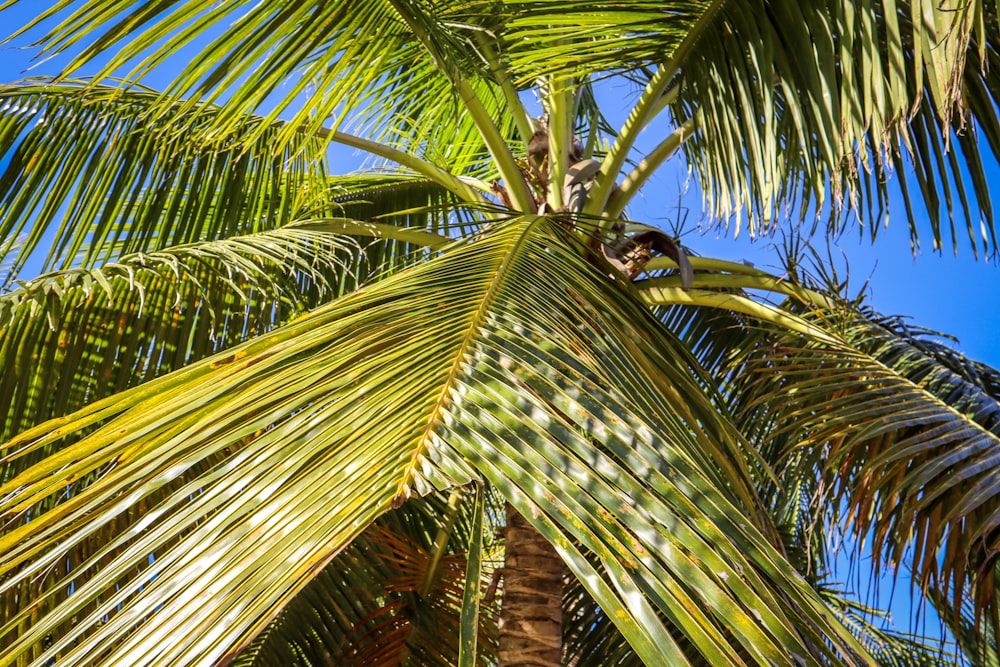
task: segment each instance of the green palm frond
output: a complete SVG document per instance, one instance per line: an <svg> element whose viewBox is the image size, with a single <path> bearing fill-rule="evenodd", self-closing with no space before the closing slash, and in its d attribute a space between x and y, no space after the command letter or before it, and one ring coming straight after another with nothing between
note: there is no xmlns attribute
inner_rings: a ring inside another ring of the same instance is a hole
<svg viewBox="0 0 1000 667"><path fill-rule="evenodd" d="M528 84L538 77L569 72L583 77L641 69L669 61L705 13L715 15L721 3L708 0L685 0L681 2L616 2L599 5L572 0L564 2L538 0L516 1L510 2L482 2L473 4L477 11L494 19L488 26L502 36L504 49L518 82Z"/></svg>
<svg viewBox="0 0 1000 667"><path fill-rule="evenodd" d="M204 127L219 110L199 104L188 112L189 134L179 134L168 125L150 120L147 115L158 94L144 89L128 89L72 83L48 85L39 82L0 87L0 150L7 162L0 180L0 238L5 256L18 245L15 265L5 278L12 280L37 247L48 246L42 270L94 265L125 254L267 230L288 222L323 174L323 164L300 154L318 151L317 142L304 137L286 150L275 151L272 142L280 127L270 127L260 118L245 119L244 126L215 144ZM255 143L243 143L242 138L264 128Z"/></svg>
<svg viewBox="0 0 1000 667"><path fill-rule="evenodd" d="M825 386L832 381L824 365L798 359L797 345L774 346L775 338L787 341L787 334L768 322L743 313L676 305L660 309L659 315L670 330L678 333L721 387L735 411L734 419L772 473L758 476L759 492L779 530L784 555L813 585L880 665L955 664L956 657L936 639L917 637L879 626L877 610L865 608L821 582L828 569L826 558L831 544L827 532L839 526L830 506L838 501L828 498L818 456L825 456L829 450L802 449L802 433L787 426L784 410L812 404L813 395L799 401L800 383L813 382ZM868 309L842 311L825 321L831 332L845 333L838 321L847 313L850 319L875 324L929 355L938 355L936 362L925 358L914 378L930 375L936 367L952 367L987 386L997 373L924 336L935 333L906 325L896 318L881 318ZM755 268L706 258L692 258L702 284L713 275L741 295L750 296L743 288L766 287L747 278L764 278L767 274ZM848 307L789 281L783 286L772 285L777 291L800 296L783 306L800 313L804 301L810 310L829 311L831 306ZM936 392L953 407L974 413L984 397L971 385L962 393L954 382L942 381ZM760 377L782 376L782 388L772 393L762 390ZM648 264L655 274L677 264L660 258ZM755 363L746 364L743 355L754 356ZM858 340L867 341L870 334L855 334ZM989 422L982 409L977 415ZM821 407L818 419L826 419ZM819 347L834 356L829 347ZM746 409L749 404L762 409ZM887 354L883 362L893 361Z"/></svg>
<svg viewBox="0 0 1000 667"><path fill-rule="evenodd" d="M42 40L53 53L89 41L69 67L70 71L109 49L113 55L103 68L102 76L138 61L137 76L166 61L177 48L197 41L208 44L189 64L185 75L177 78L166 93L171 98L187 97L212 101L226 95L225 113L217 120L216 129L224 132L260 109L265 101L290 81L290 89L283 91L271 121L295 101L298 106L289 126L292 133L301 127L315 132L327 118L336 117L345 102L408 64L426 77L427 67L411 60L400 63L394 54L403 53L413 37L387 1L371 0L348 6L306 1L292 7L278 1L229 3L209 8L194 0L175 0L167 3L89 2L75 7L69 2L53 3L38 21L58 16L60 20ZM215 25L227 25L221 32L211 30Z"/></svg>
<svg viewBox="0 0 1000 667"><path fill-rule="evenodd" d="M998 43L994 2L929 3L924 0L808 3L749 0L722 3L717 17L691 38L713 47L687 50L679 63L681 88L674 108L679 120L696 119L701 130L684 145L688 160L698 170L708 203L721 214L750 211L752 233L775 223L785 206L800 205L802 218L814 207L821 210L831 192L836 206L844 202L866 217L873 235L888 199L887 172L895 164L903 186L911 162L916 170L918 191L928 206L935 248L941 247L942 227L959 208L965 212L972 249L997 252L992 208L975 128L981 129L997 151L997 69L980 67L986 55L993 61ZM970 198L960 165L969 169L974 199Z"/></svg>
<svg viewBox="0 0 1000 667"><path fill-rule="evenodd" d="M475 491L459 489L450 496L458 501L450 504L441 493L414 499L382 517L334 559L283 611L280 615L234 663L242 667L258 665L401 664L406 659L428 665L457 663L461 594L465 569L465 548L470 544ZM478 631L479 664L495 664L496 607L482 609ZM432 553L443 551L435 573L431 573ZM479 586L486 587L492 572L487 570ZM487 541L495 541L495 535L486 535ZM487 531L496 530L487 524Z"/></svg>
<svg viewBox="0 0 1000 667"><path fill-rule="evenodd" d="M935 249L966 234L976 254L998 252L985 161L1000 153L1000 64L996 0L697 0L590 3L548 0L303 0L53 0L36 13L42 54L69 56L58 77L0 87L0 583L0 666L60 664L489 664L501 660L494 625L506 602L495 558L518 542L499 533L506 516L524 517L566 563L564 654L575 665L941 664L926 641L877 627L868 611L825 584L831 536L852 528L870 539L879 567L903 568L949 620L964 652L995 646L1000 522L1000 372L967 360L921 331L793 279L664 247L604 248L601 239L627 240L622 212L666 159L683 147L716 215L750 215L753 234L769 229L789 213L829 215L827 235L840 233L855 212L863 225L880 220L896 170L916 243L918 207L928 208ZM611 128L600 112L608 79L641 87L622 127ZM374 157L359 174L331 177L335 142ZM169 71L163 93L137 85ZM0 0L0 17L27 2Z"/></svg>
<svg viewBox="0 0 1000 667"><path fill-rule="evenodd" d="M462 97L455 92L453 84L437 75L436 68L421 76L404 63L400 72L375 88L372 94L371 111L361 110L356 121L375 136L391 145L413 152L431 163L454 173L486 180L496 179L498 174L490 158L489 150L478 128L466 118ZM500 134L512 143L519 140L510 112L502 109L503 99L501 92L491 80L473 77L469 83L475 97L491 104L490 115L498 120ZM411 99L410 91L421 91ZM408 95L400 96L400 90L406 90ZM417 52L415 59L426 56ZM411 49L420 51L416 45Z"/></svg>
<svg viewBox="0 0 1000 667"><path fill-rule="evenodd" d="M799 469L790 475L808 481L815 513L824 521L850 520L857 535L870 535L876 560L896 568L906 563L921 589L933 588L961 597L970 578L979 618L993 618L997 607L995 596L996 513L1000 499L996 482L997 418L1000 414L996 399L970 375L957 373L924 350L941 353L934 345L907 337L901 327L889 328L857 312L833 316L831 323L853 349L807 346L770 336L733 350L730 395L736 399L737 421L758 424L757 437L770 440L772 447L784 448L786 465ZM953 362L960 355L948 353Z"/></svg>
<svg viewBox="0 0 1000 667"><path fill-rule="evenodd" d="M325 135L325 127L341 127L349 118L376 138L417 155L430 148L430 161L451 168L476 164L482 169L487 152L481 134L471 131L488 117L504 119L499 135L511 139L514 125L499 111L504 98L486 74L489 68L478 52L472 35L458 33L448 4L433 8L422 3L369 0L346 7L312 0L291 7L277 0L258 3L237 2L206 9L201 1L190 0L161 3L90 2L74 8L71 3L56 3L39 20L59 16L61 20L40 40L56 53L91 40L67 68L70 73L98 56L108 55L96 77L100 80L124 68L130 80L167 61L175 49L195 41L200 51L163 93L151 118L161 120L192 108L194 98L209 103L226 102L210 120L212 135L229 136L243 126L246 115L265 114L265 125L249 133L247 142L263 141L264 129L281 117L286 121L270 141L278 152L306 137ZM473 123L462 115L473 97L484 105L484 114Z"/></svg>
<svg viewBox="0 0 1000 667"><path fill-rule="evenodd" d="M277 153L271 142L284 125L275 122L256 145L242 143L264 120L249 117L244 128L222 139L210 137L207 128L220 109L205 105L157 124L146 118L158 96L150 90L81 83L53 85L37 82L1 87L0 145L9 161L0 180L0 235L9 269L3 277L9 284L36 251L48 246L42 270L96 265L129 253L154 251L177 245L270 230L307 217L341 217L350 204L368 203L360 212L373 217L403 211L410 213L385 221L437 231L453 227L458 199L439 184L405 174L325 177L325 161L309 154L318 152L322 142L300 137L297 144ZM457 213L459 220L473 220L470 213ZM179 127L188 122L196 124L180 133Z"/></svg>
<svg viewBox="0 0 1000 667"><path fill-rule="evenodd" d="M997 642L997 630L995 625L983 623L972 600L967 598L963 600L956 606L953 596L942 596L939 591L932 589L928 596L933 603L941 620L949 629L961 648L969 667L1000 667L1000 649Z"/></svg>
<svg viewBox="0 0 1000 667"><path fill-rule="evenodd" d="M882 330L906 343L897 347L885 345L886 361L905 363L910 360L908 375L912 380L928 379L928 387L934 387L934 393L965 412L976 415L979 422L995 430L1000 414L993 402L1000 399L1000 371L964 356L954 346L954 339L946 334L915 325L903 318L883 316L867 308L864 315Z"/></svg>
<svg viewBox="0 0 1000 667"><path fill-rule="evenodd" d="M879 612L854 602L850 597L823 586L817 586L817 590L830 607L872 655L872 664L881 667L945 667L957 664L957 656L952 647L944 646L939 639L916 636L884 627ZM579 586L574 586L567 595L572 600L567 609L567 616L576 627L566 644L569 663L580 667L642 667L643 663L615 627ZM692 663L710 665L691 655Z"/></svg>
<svg viewBox="0 0 1000 667"><path fill-rule="evenodd" d="M99 268L70 270L41 276L0 297L0 364L6 370L0 383L0 439L5 440L36 423L77 410L89 402L140 383L269 330L384 273L390 256L397 267L413 252L426 252L420 241L440 247L448 238L389 226L332 220L291 226L268 232L126 256ZM402 242L359 241L364 233L383 238L402 238Z"/></svg>
<svg viewBox="0 0 1000 667"><path fill-rule="evenodd" d="M51 14L64 19L40 41L52 53L81 46L83 39L98 37L68 66L70 72L101 54L109 57L102 76L146 56L135 75L163 62L177 46L205 35L213 24L236 18L209 40L157 104L152 120L195 109L185 98L228 101L209 122L213 135L229 136L242 129L246 113L265 113L267 122L246 131L248 142L262 137L281 114L289 117L271 143L281 150L300 135L331 137L322 124L338 126L349 113L375 138L451 170L488 181L499 173L523 211L532 209L507 148L527 132L517 92L544 75L555 85L577 84L606 71L650 72L649 115L638 120L637 132L670 102L680 131L640 162L639 182L681 143L700 177L709 204L721 216L749 211L752 232L770 227L790 207L799 207L802 217L829 204L861 214L873 235L891 190L886 178L892 166L901 174L915 168L913 195L903 175L898 179L908 202L920 195L929 210L934 247L941 247L952 214L961 214L974 252L994 252L997 243L984 163L975 132L982 132L995 154L1000 147L994 68L997 31L994 0L937 4L924 0L833 1L803 5L796 1L728 0L663 3L617 3L607 6L547 1L422 3L411 0L370 0L349 9L310 1L289 9L276 1L205 9L196 1L166 3L86 2L71 15L68 2L54 3ZM629 132L620 154L607 164L598 189L598 209L607 199L634 139ZM163 39L184 22L192 23L167 43ZM844 216L837 214L830 223L839 230Z"/></svg>
<svg viewBox="0 0 1000 667"><path fill-rule="evenodd" d="M998 416L998 372L970 360L935 339L943 336L812 291L787 279L773 290L799 296L784 305L843 338L848 347L817 344L804 348L771 322L743 314L676 306L663 311L664 322L681 335L722 387L742 432L776 477L760 476L760 492L782 536L786 556L802 572L813 577L826 571L823 559L829 546L826 531L848 521L860 535L874 534L873 554L895 567L917 568L917 582L939 601L947 590L956 601L971 593L969 617L988 624L996 606L991 594L990 522L995 514L996 494L990 492ZM936 664L953 659L926 651L925 641L867 633L866 645L884 664ZM691 262L709 275L696 274L696 281L705 284L714 277L736 289L763 287L765 274L754 268L694 257ZM658 259L648 265L654 269L673 262Z"/></svg>
<svg viewBox="0 0 1000 667"><path fill-rule="evenodd" d="M855 601L851 597L829 587L824 587L822 591L825 599L831 607L838 610L845 622L867 648L879 667L947 667L958 663L958 656L954 650L954 645L947 645L939 639L918 636L890 628L885 627L883 615L877 611Z"/></svg>
<svg viewBox="0 0 1000 667"><path fill-rule="evenodd" d="M567 246L561 223L530 217L495 229L486 239L378 283L240 346L25 432L7 445L13 459L24 457L66 437L85 436L0 487L7 532L0 538L5 604L48 572L34 596L40 606L10 615L2 629L6 662L26 654L58 628L57 639L38 661L92 654L99 647L106 662L219 658L249 643L311 579L378 516L410 496L484 477L554 544L573 571L647 664L684 664L681 640L715 664L740 664L743 651L757 661L794 665L795 655L841 664L863 654L808 586L776 552L741 458L739 437L694 379L696 365L631 295Z"/></svg>
<svg viewBox="0 0 1000 667"><path fill-rule="evenodd" d="M432 554L421 547L384 531L375 530L374 535L382 559L392 564L393 569L381 583L386 600L347 633L346 641L334 655L336 664L353 665L401 663L408 659L422 665L446 667L457 663L459 643L441 641L442 637L458 638L461 607L464 589L465 559L463 555L445 555L440 563L435 587L423 593L421 588L432 559ZM489 637L483 630L489 625L484 622L480 627L480 645L489 648Z"/></svg>
<svg viewBox="0 0 1000 667"><path fill-rule="evenodd" d="M242 667L257 665L327 664L329 656L339 655L350 632L364 632L364 621L376 610L384 606L385 585L400 575L391 565L379 557L379 546L373 543L382 533L375 526L349 545L327 566L284 608L280 614L233 663Z"/></svg>
<svg viewBox="0 0 1000 667"><path fill-rule="evenodd" d="M421 176L403 173L364 172L328 178L329 193L316 207L307 211L313 217L329 215L418 230L449 236L469 237L478 232L490 211L465 204L440 185Z"/></svg>
<svg viewBox="0 0 1000 667"><path fill-rule="evenodd" d="M565 663L580 667L643 667L644 663L632 648L619 629L576 579L570 579L564 590L564 641ZM694 664L698 664L697 657L687 651L686 656ZM681 647L690 649L686 642L681 641Z"/></svg>

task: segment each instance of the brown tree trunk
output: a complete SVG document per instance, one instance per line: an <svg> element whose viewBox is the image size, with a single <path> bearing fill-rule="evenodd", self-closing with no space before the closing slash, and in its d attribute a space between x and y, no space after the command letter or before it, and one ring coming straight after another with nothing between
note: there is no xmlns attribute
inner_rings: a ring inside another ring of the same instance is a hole
<svg viewBox="0 0 1000 667"><path fill-rule="evenodd" d="M499 667L560 667L562 658L562 605L564 564L552 546L512 507L508 504L505 540L505 559L499 633Z"/></svg>

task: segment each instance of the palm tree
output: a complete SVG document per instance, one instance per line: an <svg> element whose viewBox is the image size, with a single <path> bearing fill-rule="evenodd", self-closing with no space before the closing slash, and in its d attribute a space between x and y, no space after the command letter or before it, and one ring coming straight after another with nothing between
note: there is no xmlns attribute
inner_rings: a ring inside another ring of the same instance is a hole
<svg viewBox="0 0 1000 667"><path fill-rule="evenodd" d="M690 0L671 2L324 0L51 1L11 40L37 34L40 54L64 59L57 76L0 86L0 239L6 291L0 292L0 555L0 664L436 665L937 664L996 662L1000 374L845 296L827 262L807 263L790 235L785 276L697 255L675 236L625 217L630 203L667 159L683 151L713 215L759 234L821 220L825 237L859 225L875 234L893 191L886 176L895 169L913 234L925 214L937 248L963 218L975 253L998 251L983 150L1000 154L997 5L986 1ZM868 540L878 566L903 572L955 633L955 648L882 628L869 610L829 580L828 545L845 530ZM616 80L637 91L628 118L616 128L601 111ZM366 169L339 176L338 145L370 155ZM160 76L162 91L139 84ZM6 1L1 17L26 3Z"/></svg>

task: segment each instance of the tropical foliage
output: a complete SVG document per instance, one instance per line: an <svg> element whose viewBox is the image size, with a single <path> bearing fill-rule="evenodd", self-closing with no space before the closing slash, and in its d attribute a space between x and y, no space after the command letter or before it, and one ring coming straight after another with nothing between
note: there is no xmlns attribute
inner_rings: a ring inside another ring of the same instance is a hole
<svg viewBox="0 0 1000 667"><path fill-rule="evenodd" d="M757 233L812 224L821 237L859 226L875 237L897 183L912 232L994 257L998 250L986 159L1000 153L1000 29L992 0L681 0L675 1L249 0L6 0L0 18L34 13L9 42L31 41L57 71L0 87L0 571L0 664L487 665L509 662L503 647L509 516L522 517L565 565L559 654L571 665L996 664L1000 481L1000 374L847 296L823 260L807 273L801 252L789 252L785 276L704 256L626 213L652 174L682 152L716 218ZM956 637L948 647L894 630L828 578L830 541L849 532L868 544L878 566L907 576ZM635 102L619 127L606 109L613 82L632 85ZM340 146L369 155L364 170L344 159Z"/></svg>

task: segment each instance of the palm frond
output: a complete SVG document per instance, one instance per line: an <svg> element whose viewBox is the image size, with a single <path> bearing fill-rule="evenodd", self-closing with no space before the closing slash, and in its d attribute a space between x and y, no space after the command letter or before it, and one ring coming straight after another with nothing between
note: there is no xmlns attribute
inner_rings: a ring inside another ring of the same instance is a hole
<svg viewBox="0 0 1000 667"><path fill-rule="evenodd" d="M423 177L404 173L362 172L328 178L329 193L317 202L317 206L305 211L311 217L334 216L367 221L448 236L470 237L479 232L488 211L464 204L441 186Z"/></svg>
<svg viewBox="0 0 1000 667"><path fill-rule="evenodd" d="M684 338L715 380L734 411L734 419L774 475L760 475L760 492L782 536L786 557L809 579L825 573L826 531L853 524L857 535L875 535L874 554L893 567L917 568L919 586L939 605L948 590L954 606L970 595L968 617L980 634L991 626L996 603L990 596L991 533L982 527L995 514L996 498L990 492L992 450L998 426L998 371L970 360L940 341L948 336L907 324L903 319L882 316L856 301L844 302L787 278L781 284L766 282L763 271L711 259L693 258L697 285L716 283L738 289L763 287L798 298L776 307L802 315L844 340L848 346L792 343L775 321L724 311L712 313L682 305L661 310L667 326ZM887 664L918 664L918 657L905 651L927 652L909 639L876 633L863 640L874 655ZM654 275L677 264L661 258L648 263ZM930 652L919 660L951 660ZM640 285L677 279L661 277L643 281Z"/></svg>
<svg viewBox="0 0 1000 667"><path fill-rule="evenodd" d="M187 111L185 118L192 126L185 135L147 116L158 94L145 89L70 82L58 85L32 82L0 86L0 155L5 165L0 180L0 258L14 252L14 265L4 278L9 285L37 248L48 247L41 262L41 271L99 264L127 254L273 229L290 221L297 207L310 203L302 197L321 188L317 181L323 174L323 164L310 155L318 152L318 143L303 136L284 150L274 150L273 141L281 127L270 126L260 118L249 118L227 138L213 140L206 128L219 110L200 103ZM249 135L257 135L256 141L243 141Z"/></svg>
<svg viewBox="0 0 1000 667"><path fill-rule="evenodd" d="M774 325L742 313L675 305L660 308L658 314L670 330L678 333L723 390L723 394L736 411L733 418L772 473L758 476L759 492L780 534L783 553L818 591L880 665L935 665L956 664L955 647L945 647L940 640L906 634L876 621L886 614L862 605L824 583L828 567L826 560L831 544L827 530L838 533L842 528L829 510L830 505L815 455L798 449L802 444L799 431L783 429L782 410L788 400L794 400L799 390L794 379L787 380L789 399L747 394L756 381L747 378L747 373L780 374L785 367L801 368L789 359L793 347L779 348L782 354L775 356L774 338L784 339L787 334L776 334ZM968 360L928 336L941 334L910 326L897 318L884 318L865 308L847 311L854 320L863 312L863 321L876 322L927 353L941 356L937 364L949 366L987 383L995 371ZM748 297L752 295L741 288L765 287L764 283L745 280L742 285L736 276L763 278L768 274L753 268L706 258L691 258L704 285L713 277ZM809 291L791 280L781 286L773 285L779 293L795 294L812 308L828 309L838 301ZM649 263L653 276L677 265L661 257ZM744 365L735 361L749 350L758 350L760 364ZM958 407L969 407L976 402L956 400L957 392L942 392ZM832 332L843 333L834 318L825 322ZM748 403L769 404L761 410L744 409ZM824 368L818 368L817 380L829 381ZM931 370L933 363L924 363L924 372Z"/></svg>
<svg viewBox="0 0 1000 667"><path fill-rule="evenodd" d="M405 256L426 252L421 242L443 245L448 238L389 226L332 220L295 225L268 232L126 256L99 268L70 270L41 276L0 297L0 365L6 370L0 384L0 439L5 440L39 422L77 410L86 403L133 386L265 332L384 273L391 266L405 265ZM359 241L364 233L403 242Z"/></svg>
<svg viewBox="0 0 1000 667"><path fill-rule="evenodd" d="M26 262L41 258L33 253L48 246L42 268L91 267L124 254L150 252L176 245L274 229L304 217L341 217L349 207L353 218L382 216L386 222L450 233L457 223L473 224L478 214L456 208L459 200L439 184L407 174L359 174L348 177L324 177L324 161L294 155L293 149L275 155L268 135L257 146L238 146L241 134L226 137L223 149L199 127L181 135L166 127L154 133L144 116L157 96L152 91L80 84L50 85L33 83L0 88L0 98L7 94L8 123L0 125L10 161L0 181L0 229L10 268L3 277L9 285ZM219 110L207 106L190 112L193 119L210 117ZM316 151L317 141L301 141L298 148ZM259 125L261 118L250 118L247 126ZM282 124L274 124L271 129L278 133Z"/></svg>
<svg viewBox="0 0 1000 667"><path fill-rule="evenodd" d="M881 667L945 667L957 664L958 657L953 647L943 645L939 639L916 636L884 627L879 620L879 612L854 602L850 597L824 586L817 586L817 590L830 607L868 650L872 658L871 664ZM569 664L579 667L643 667L643 663L614 625L579 585L572 585L568 594L567 618L571 619L572 629L566 643ZM711 664L700 661L696 655L688 656L694 664Z"/></svg>
<svg viewBox="0 0 1000 667"><path fill-rule="evenodd" d="M979 414L986 424L992 429L996 427L997 413L988 414L980 409L988 410L992 405L991 400L1000 400L1000 371L980 362L970 359L956 350L954 345L957 341L948 334L918 326L901 317L884 316L870 309L864 309L864 315L871 321L924 355L924 360L916 368L923 369L911 379L932 378L937 370L928 362L932 361L951 372L940 376L936 393L957 405L967 412ZM896 351L901 361L908 355L904 349ZM947 380L955 380L955 375L960 381L951 382Z"/></svg>
<svg viewBox="0 0 1000 667"><path fill-rule="evenodd" d="M918 636L885 627L885 617L877 611L855 601L848 595L829 587L824 587L822 593L830 606L838 610L844 620L875 659L875 663L881 667L945 667L958 664L959 658L954 645L947 645L940 639Z"/></svg>
<svg viewBox="0 0 1000 667"><path fill-rule="evenodd" d="M96 656L110 664L223 659L249 644L299 591L378 516L414 495L484 477L548 538L644 661L655 664L685 664L682 640L715 665L742 664L744 652L757 662L792 665L798 659L840 664L861 661L864 652L775 548L742 458L739 436L703 392L694 360L649 317L627 283L613 281L584 258L559 221L527 217L495 228L486 238L334 302L258 338L23 433L7 444L9 463L66 438L81 438L0 486L5 532L0 538L0 585L5 613L3 665L28 655L51 634L56 639L35 661Z"/></svg>
<svg viewBox="0 0 1000 667"><path fill-rule="evenodd" d="M954 596L942 596L939 591L931 589L929 597L933 603L941 620L949 629L960 647L969 667L1000 667L1000 647L998 647L996 626L982 623L975 604L969 599L962 600L959 606L955 606Z"/></svg>
<svg viewBox="0 0 1000 667"><path fill-rule="evenodd" d="M668 61L705 12L716 12L710 0L689 0L668 3L645 1L597 5L576 1L515 0L501 3L481 2L472 4L479 21L502 38L502 46L516 80L524 85L554 74L574 74L584 78L616 72L629 72Z"/></svg>
<svg viewBox="0 0 1000 667"><path fill-rule="evenodd" d="M325 127L340 127L350 115L370 133L416 155L428 149L430 162L445 166L483 164L487 153L482 136L460 111L471 103L455 88L457 72L493 118L502 120L501 135L512 138L514 129L509 117L497 112L503 99L496 85L489 82L488 65L479 54L472 34L459 34L453 6L403 6L388 0L365 0L347 7L312 0L290 7L277 0L231 3L209 9L194 0L179 0L163 4L114 2L56 3L40 19L53 18L57 23L40 41L44 54L78 49L66 72L70 73L99 56L104 56L98 79L125 69L132 80L167 62L176 48L196 42L198 53L183 66L159 101L152 117L160 121L178 105L185 111L194 103L182 101L187 98L226 103L212 119L212 134L230 137L248 114L265 114L266 124L284 118L283 130L270 139L279 150L297 141L296 135L312 137L325 134ZM416 34L409 20L416 20L431 39ZM260 128L249 140L262 139Z"/></svg>
<svg viewBox="0 0 1000 667"><path fill-rule="evenodd" d="M701 127L684 145L713 210L721 216L749 212L752 233L767 229L792 206L804 217L833 203L832 230L844 229L844 210L860 215L874 235L891 191L888 175L894 166L908 206L919 196L929 211L934 248L959 235L951 220L961 214L973 252L996 252L997 240L979 132L996 155L1000 147L1000 118L997 114L997 29L995 0L937 4L924 0L871 0L803 5L795 0L695 0L671 3L627 3L595 8L592 3L535 1L420 4L402 0L368 0L349 9L310 1L289 9L276 0L205 8L194 0L140 4L90 1L70 10L74 3L59 2L41 17L64 17L40 42L50 52L83 48L68 70L108 53L107 74L139 57L137 75L164 62L176 46L200 39L205 45L148 116L157 122L199 104L183 98L228 101L209 121L213 136L240 136L253 143L283 114L289 117L271 143L279 151L303 136L331 136L322 125L330 119L335 127L350 112L371 135L450 170L489 181L499 170L511 188L521 180L502 143L518 143L517 113L503 111L518 89L544 76L577 83L611 70L661 79L653 110L671 100L677 127ZM245 115L266 112L266 123L246 129ZM601 203L619 173L603 176ZM915 213L908 209L912 231L917 232Z"/></svg>
<svg viewBox="0 0 1000 667"><path fill-rule="evenodd" d="M688 49L679 63L681 87L673 108L679 122L694 118L701 129L684 147L687 157L699 174L708 204L721 215L750 211L750 233L763 233L780 218L785 207L799 206L801 218L833 201L834 210L846 207L863 218L873 236L889 196L888 173L895 165L902 186L916 182L916 194L902 189L908 201L921 195L927 207L935 249L942 246L943 227L962 210L973 252L998 252L993 212L977 135L980 130L998 156L997 68L982 65L997 58L996 5L992 2L931 3L923 0L807 3L748 0L723 3L716 19L690 38L713 47ZM841 215L831 218L833 229L843 228ZM912 181L906 174L913 168L917 175ZM915 234L914 212L908 213Z"/></svg>
<svg viewBox="0 0 1000 667"><path fill-rule="evenodd" d="M579 580L572 577L564 588L563 612L564 616L564 640L565 664L582 667L644 667L644 663L615 624L588 593ZM697 656L690 651L690 645L681 640L681 647L689 649L684 654L694 664L699 664Z"/></svg>
<svg viewBox="0 0 1000 667"><path fill-rule="evenodd" d="M831 322L852 348L846 349L796 344L778 338L754 343L732 359L731 392L740 421L759 423L761 436L785 449L787 463L804 472L812 468L814 510L830 522L849 517L857 536L871 535L875 560L899 569L905 562L921 590L934 589L961 599L970 581L980 619L994 619L996 612L995 556L997 545L996 517L998 504L996 452L1000 438L996 427L1000 409L989 385L977 384L977 379L996 375L976 364L976 374L956 372L931 355L941 349L856 312L833 316ZM961 355L951 352L946 355L954 362Z"/></svg>
<svg viewBox="0 0 1000 667"><path fill-rule="evenodd" d="M269 627L234 663L242 667L258 665L395 664L407 659L428 665L456 663L462 598L455 599L463 584L465 549L473 538L470 521L474 492L458 490L458 502L452 510L441 493L414 499L382 517L344 550L296 596ZM479 664L492 664L496 640L496 607L482 609L479 631ZM444 554L436 574L430 576L431 557L439 542ZM489 569L478 585L484 588L492 573ZM445 530L448 540L438 539ZM496 536L486 535L488 543Z"/></svg>

